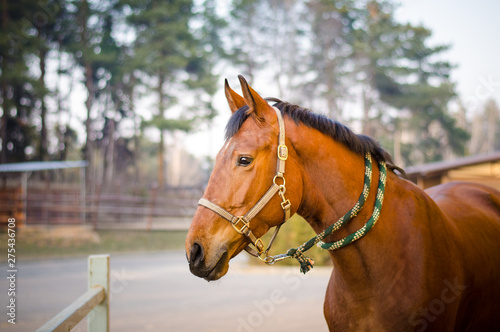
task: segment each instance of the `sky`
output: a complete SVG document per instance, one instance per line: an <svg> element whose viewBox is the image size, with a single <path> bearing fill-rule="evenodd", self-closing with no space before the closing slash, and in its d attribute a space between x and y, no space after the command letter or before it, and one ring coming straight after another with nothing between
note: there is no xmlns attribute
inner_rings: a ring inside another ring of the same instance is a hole
<svg viewBox="0 0 500 332"><path fill-rule="evenodd" d="M469 112L467 116L472 117L488 99L493 98L500 104L500 35L500 1L496 0L400 0L400 6L396 11L396 18L400 23L408 22L415 24L421 24L432 30L431 45L437 45L444 44L451 45L451 49L446 53L446 59L457 66L452 72L452 79L457 85L457 91ZM188 136L183 142L185 148L194 155L214 157L223 144L224 128L230 113L223 92L224 77L220 77L220 89L215 99L214 104L220 115L216 119L213 127ZM235 73L228 73L227 78L234 89L238 91L239 84ZM255 91L262 92L258 85L254 85ZM276 96L286 100L287 96Z"/></svg>

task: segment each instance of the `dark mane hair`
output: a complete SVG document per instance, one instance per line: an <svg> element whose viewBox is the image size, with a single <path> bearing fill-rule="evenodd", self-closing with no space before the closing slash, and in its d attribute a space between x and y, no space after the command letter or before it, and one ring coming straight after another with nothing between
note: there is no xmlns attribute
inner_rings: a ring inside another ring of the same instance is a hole
<svg viewBox="0 0 500 332"><path fill-rule="evenodd" d="M336 121L330 119L325 116L313 112L308 109L273 98L267 98L268 101L274 102L273 106L279 109L283 115L287 115L297 123L301 123L307 126L315 129L341 143L357 154L364 155L369 152L377 162L385 161L389 169L393 171L396 170L403 175L405 175L404 170L394 165L392 158L380 145L380 144L370 137L353 133L348 127ZM235 135L249 116L247 113L249 107L245 105L234 113L226 126L226 131L225 136L226 140Z"/></svg>

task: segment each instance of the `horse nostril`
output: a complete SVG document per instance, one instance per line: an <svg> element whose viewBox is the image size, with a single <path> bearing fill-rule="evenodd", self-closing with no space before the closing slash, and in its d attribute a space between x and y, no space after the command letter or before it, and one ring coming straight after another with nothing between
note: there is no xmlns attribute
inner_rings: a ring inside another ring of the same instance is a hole
<svg viewBox="0 0 500 332"><path fill-rule="evenodd" d="M199 267L202 263L204 259L204 256L203 247L197 243L194 243L191 249L190 256L190 265L193 267Z"/></svg>

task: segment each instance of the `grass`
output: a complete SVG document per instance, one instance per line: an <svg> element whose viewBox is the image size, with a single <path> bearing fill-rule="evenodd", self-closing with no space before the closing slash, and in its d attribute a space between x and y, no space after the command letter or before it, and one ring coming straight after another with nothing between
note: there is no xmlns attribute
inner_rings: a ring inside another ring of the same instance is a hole
<svg viewBox="0 0 500 332"><path fill-rule="evenodd" d="M296 248L316 235L312 229L304 219L298 215L294 215L282 226L274 243L269 254L273 255L285 253L291 248ZM305 253L306 256L312 258L317 266L331 265L331 259L327 251L314 246ZM285 259L278 264L283 265L298 265L298 262L294 259ZM262 238L266 246L267 246L270 240L273 230L271 230Z"/></svg>
<svg viewBox="0 0 500 332"><path fill-rule="evenodd" d="M98 234L92 233L92 237L69 238L57 237L48 238L43 232L26 232L20 231L16 233L16 241L15 246L16 252L16 256L20 259L59 258L84 256L95 254L129 252L141 252L171 250L183 250L187 231L152 231L130 230L102 230L95 232ZM7 253L7 242L8 236L3 231L0 235L0 241L2 249Z"/></svg>

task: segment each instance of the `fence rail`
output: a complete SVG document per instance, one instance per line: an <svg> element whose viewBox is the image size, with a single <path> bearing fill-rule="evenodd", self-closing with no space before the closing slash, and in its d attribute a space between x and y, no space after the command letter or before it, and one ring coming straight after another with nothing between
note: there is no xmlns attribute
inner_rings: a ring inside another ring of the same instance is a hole
<svg viewBox="0 0 500 332"><path fill-rule="evenodd" d="M109 266L109 255L93 255L89 256L88 267L88 291L42 326L35 332L56 332L69 331L75 327L80 321L88 315L88 332L109 332Z"/></svg>
<svg viewBox="0 0 500 332"><path fill-rule="evenodd" d="M151 192L146 196L114 194L87 195L82 197L78 188L72 189L44 188L29 188L24 196L13 190L0 190L0 219L16 217L20 222L29 225L91 224L96 228L102 226L132 223L150 225L154 219L184 218L191 219L197 206L197 200L203 194L200 189L185 190L181 192L172 191L159 193Z"/></svg>

